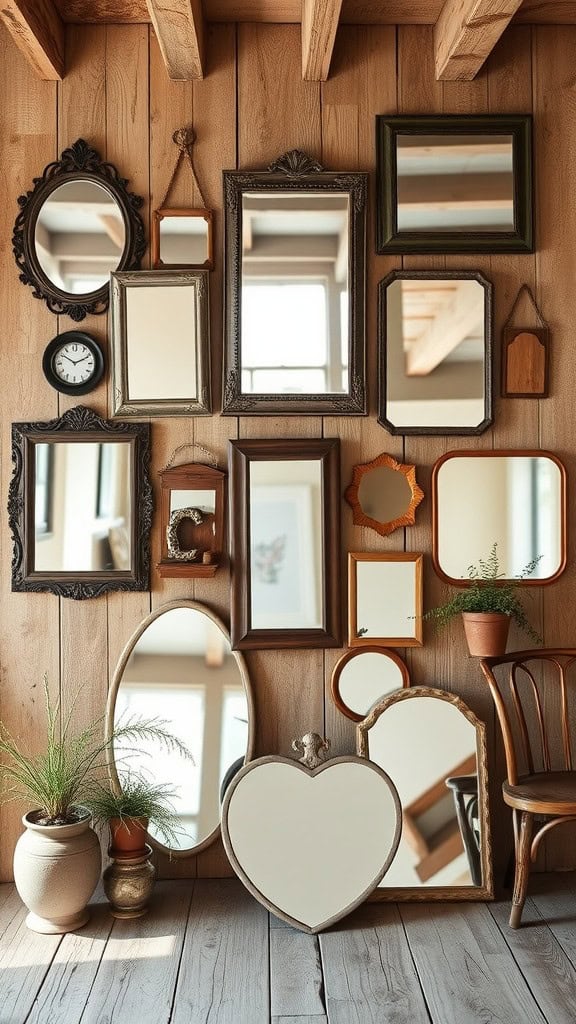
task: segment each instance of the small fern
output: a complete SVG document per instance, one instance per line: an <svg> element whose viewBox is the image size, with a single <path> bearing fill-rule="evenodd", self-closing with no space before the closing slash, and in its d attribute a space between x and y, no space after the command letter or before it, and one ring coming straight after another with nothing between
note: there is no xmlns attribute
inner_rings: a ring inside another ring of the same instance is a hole
<svg viewBox="0 0 576 1024"><path fill-rule="evenodd" d="M149 824L153 825L167 846L178 847L178 835L181 834L180 819L172 803L178 792L169 785L150 782L141 776L127 772L120 776L120 789L115 791L107 785L96 784L92 791L84 798L84 802L91 810L96 823L100 825L108 824L112 819L119 819L123 823L128 819L147 819Z"/></svg>
<svg viewBox="0 0 576 1024"><path fill-rule="evenodd" d="M469 585L456 593L448 602L426 612L423 618L433 620L438 629L446 627L452 618L463 612L500 613L509 615L524 632L536 643L543 643L542 639L529 623L526 613L517 593L521 581L532 575L542 555L530 561L515 581L503 581L504 574L500 569L497 546L495 541L487 559L479 559L478 563L469 566L467 572Z"/></svg>

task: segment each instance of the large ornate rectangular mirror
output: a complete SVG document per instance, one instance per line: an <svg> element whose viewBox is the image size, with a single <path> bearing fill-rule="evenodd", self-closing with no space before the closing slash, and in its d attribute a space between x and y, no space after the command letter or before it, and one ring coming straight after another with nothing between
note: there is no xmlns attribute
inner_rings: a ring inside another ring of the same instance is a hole
<svg viewBox="0 0 576 1024"><path fill-rule="evenodd" d="M530 115L489 115L396 116L378 115L377 121L377 249L378 253L485 252L533 252L532 120Z"/></svg>
<svg viewBox="0 0 576 1024"><path fill-rule="evenodd" d="M226 309L223 414L366 414L365 383L365 219L367 174L329 172L305 154L292 150L270 166L267 172L225 171L225 305Z"/></svg>
<svg viewBox="0 0 576 1024"><path fill-rule="evenodd" d="M14 543L12 570L12 591L50 591L62 596L80 599L97 596L107 590L145 590L148 586L149 558L149 535L152 511L151 489L148 477L150 428L148 424L111 423L101 419L89 408L78 406L54 421L12 424L14 475L10 486L9 517Z"/></svg>
<svg viewBox="0 0 576 1024"><path fill-rule="evenodd" d="M540 585L556 579L566 568L567 544L566 470L559 459L550 452L537 450L482 450L473 452L448 452L437 461L433 469L433 564L438 575L450 584L468 584L468 567L486 558L495 542L502 579L518 578L530 562L539 559L531 576L522 579L522 585Z"/></svg>
<svg viewBox="0 0 576 1024"><path fill-rule="evenodd" d="M480 434L492 423L492 286L481 273L470 271L394 271L379 284L379 316L378 339L379 363L379 423L393 434Z"/></svg>
<svg viewBox="0 0 576 1024"><path fill-rule="evenodd" d="M439 689L412 687L387 695L372 707L367 717L357 727L357 754L369 758L389 775L396 787L401 801L403 825L401 839L390 868L371 898L382 900L479 900L493 898L493 888L488 793L486 727L458 697Z"/></svg>
<svg viewBox="0 0 576 1024"><path fill-rule="evenodd" d="M231 631L233 648L333 647L340 644L339 557L339 440L333 439L251 440L230 442L230 520L232 551L232 592Z"/></svg>

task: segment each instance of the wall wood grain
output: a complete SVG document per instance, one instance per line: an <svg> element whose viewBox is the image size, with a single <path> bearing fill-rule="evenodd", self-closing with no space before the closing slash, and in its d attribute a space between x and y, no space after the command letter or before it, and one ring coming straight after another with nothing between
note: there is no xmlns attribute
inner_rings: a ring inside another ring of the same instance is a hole
<svg viewBox="0 0 576 1024"><path fill-rule="evenodd" d="M67 318L56 319L19 283L10 244L17 197L61 150L81 135L130 178L131 188L149 201L146 217L163 196L175 159L172 131L191 120L197 130L196 166L208 201L216 211L216 254L222 247L221 169L263 166L292 146L307 150L329 168L374 170L374 114L379 113L535 112L538 252L534 255L394 257L374 256L374 180L371 184L368 243L368 418L221 418L158 420L152 424L154 488L158 507L158 473L179 443L210 447L224 468L229 437L340 436L342 444L342 483L346 486L353 463L367 461L384 451L418 466L418 479L426 493L415 527L386 537L352 525L351 509L342 501L341 597L345 610L346 550L418 550L426 553L425 605L436 603L445 591L431 568L430 473L435 458L452 448L543 447L556 451L574 475L576 412L571 332L576 271L576 114L573 65L576 27L516 26L508 30L475 82L439 83L434 80L432 27L344 26L338 34L330 78L326 83L301 82L299 25L210 25L208 32L208 68L203 82L171 82L167 78L154 34L148 25L67 26L67 77L61 85L37 80L4 30L0 31L0 179L4 184L0 216L0 292L2 296L1 508L5 511L10 477L10 422L56 416L73 403L51 390L40 371L43 348L58 331L71 328ZM389 436L376 422L376 285L391 270L402 266L414 269L481 269L495 284L497 350L501 327L520 283L529 282L552 329L551 397L542 401L501 401L496 393L495 427L480 438L403 438ZM181 596L207 602L226 621L229 615L228 564L211 580L161 580L154 570L150 594L117 594L78 603L44 594L10 594L11 545L6 514L2 511L0 601L0 716L10 729L40 750L43 739L42 675L47 670L52 691L61 693L65 708L79 685L83 685L79 714L83 723L103 712L107 688L121 649L140 620L161 603ZM308 730L327 731L335 754L353 750L354 727L336 711L329 697L330 674L340 651L247 652L258 707L257 753L289 753L292 738ZM467 655L459 626L440 636L427 629L425 646L406 654L415 684L444 687L461 695L489 725L496 860L499 866L508 854L509 818L498 796L503 763L491 705L475 661ZM530 615L550 644L576 644L571 602L574 591L574 540L570 541L569 568L557 584L531 592ZM215 406L219 409L222 329L222 263L219 255L211 279L211 321ZM159 865L164 876L231 874L220 842L196 858ZM10 804L0 814L0 879L9 879L21 808ZM576 866L575 846L565 833L551 835L540 863L548 868ZM174 205L195 204L192 177L182 169L171 198ZM106 415L110 397L105 382L85 402ZM84 324L106 346L106 317L93 317ZM156 514L151 563L159 559L158 518Z"/></svg>

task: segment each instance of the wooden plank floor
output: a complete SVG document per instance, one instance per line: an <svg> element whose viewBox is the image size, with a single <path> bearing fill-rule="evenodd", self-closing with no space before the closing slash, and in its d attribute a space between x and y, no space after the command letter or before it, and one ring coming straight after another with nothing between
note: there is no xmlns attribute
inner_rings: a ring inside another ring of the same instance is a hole
<svg viewBox="0 0 576 1024"><path fill-rule="evenodd" d="M523 928L514 933L507 926L508 900L487 904L442 904L366 905L319 938L298 932L271 916L233 879L159 882L149 916L131 922L112 920L102 896L93 903L91 922L78 932L62 937L36 935L25 927L25 912L12 885L0 886L0 1024L231 1024L520 1024L573 1024L576 1020L576 875L534 876Z"/></svg>

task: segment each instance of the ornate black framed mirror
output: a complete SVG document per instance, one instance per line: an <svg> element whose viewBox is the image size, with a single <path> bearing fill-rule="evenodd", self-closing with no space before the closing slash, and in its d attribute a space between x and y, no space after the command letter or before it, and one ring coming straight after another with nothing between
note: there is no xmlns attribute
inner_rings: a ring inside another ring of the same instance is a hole
<svg viewBox="0 0 576 1024"><path fill-rule="evenodd" d="M531 115L377 115L376 120L377 169L376 198L377 202L376 245L378 253L427 253L532 252L534 248L534 220Z"/></svg>
<svg viewBox="0 0 576 1024"><path fill-rule="evenodd" d="M109 306L109 272L138 269L146 247L144 225L138 211L142 204L142 198L128 191L127 182L112 164L102 160L97 151L80 139L62 153L60 160L50 163L40 177L33 179L33 188L17 199L20 211L15 223L12 240L14 254L22 283L32 286L34 296L45 301L51 313L68 315L77 323L88 315L104 313Z"/></svg>
<svg viewBox="0 0 576 1024"><path fill-rule="evenodd" d="M225 231L225 336L223 413L227 415L312 414L365 414L365 225L368 174L360 173L329 172L305 153L295 150L285 154L265 171L224 171Z"/></svg>
<svg viewBox="0 0 576 1024"><path fill-rule="evenodd" d="M94 597L111 590L135 591L148 589L149 565L149 537L152 515L152 493L148 475L150 458L150 424L105 421L85 406L77 406L56 420L12 424L12 456L14 470L9 492L9 521L14 543L12 566L12 590L20 592L48 591L61 596L79 599Z"/></svg>

